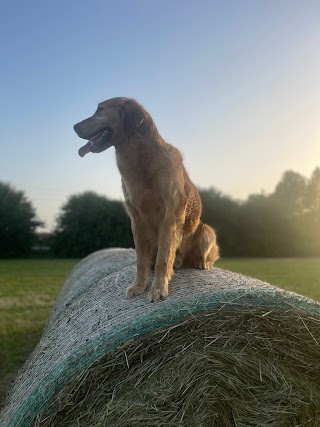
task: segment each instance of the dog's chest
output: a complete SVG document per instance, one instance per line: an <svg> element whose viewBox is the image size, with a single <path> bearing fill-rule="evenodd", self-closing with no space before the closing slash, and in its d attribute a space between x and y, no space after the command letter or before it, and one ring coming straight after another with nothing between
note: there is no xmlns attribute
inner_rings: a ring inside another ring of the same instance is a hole
<svg viewBox="0 0 320 427"><path fill-rule="evenodd" d="M136 213L137 211L141 220L142 220L146 227L155 229L158 228L159 223L163 215L163 211L164 205L159 195L154 192L144 184L138 181L134 182L126 182L122 177L122 183L125 200L127 206L132 206ZM129 213L131 211L129 208Z"/></svg>
<svg viewBox="0 0 320 427"><path fill-rule="evenodd" d="M139 163L137 159L131 158L129 162L127 158L119 155L117 158L117 164L121 175L123 191L127 206L131 205L143 221L145 225L153 228L157 227L160 220L163 215L164 206L164 202L161 189L159 183L159 177L155 170L154 165L146 163L141 157Z"/></svg>
<svg viewBox="0 0 320 427"><path fill-rule="evenodd" d="M127 182L123 177L122 179L122 183L125 200L131 204L141 213L147 210L150 210L152 206L159 204L159 195L153 192L151 188L147 184L140 181L139 180Z"/></svg>
<svg viewBox="0 0 320 427"><path fill-rule="evenodd" d="M123 190L125 198L128 201L137 208L138 208L141 199L146 191L148 194L151 187L152 183L150 179L148 171L144 164L140 164L137 162L121 156L117 156L117 163L119 171L121 175Z"/></svg>

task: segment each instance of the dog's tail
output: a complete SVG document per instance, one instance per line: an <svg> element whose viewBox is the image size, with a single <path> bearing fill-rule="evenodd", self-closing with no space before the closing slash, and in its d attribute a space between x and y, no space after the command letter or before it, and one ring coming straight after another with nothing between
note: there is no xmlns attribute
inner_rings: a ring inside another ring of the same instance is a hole
<svg viewBox="0 0 320 427"><path fill-rule="evenodd" d="M182 266L203 269L210 269L219 257L219 250L216 239L216 235L214 229L205 223L204 225L201 220L195 232L189 237L185 248L180 248L177 252L176 256L175 267L178 268Z"/></svg>
<svg viewBox="0 0 320 427"><path fill-rule="evenodd" d="M213 263L219 259L219 250L216 239L216 234L213 228L206 224L200 223L199 226L203 226L200 235L199 244L201 255L202 253L203 262L208 265L210 269Z"/></svg>

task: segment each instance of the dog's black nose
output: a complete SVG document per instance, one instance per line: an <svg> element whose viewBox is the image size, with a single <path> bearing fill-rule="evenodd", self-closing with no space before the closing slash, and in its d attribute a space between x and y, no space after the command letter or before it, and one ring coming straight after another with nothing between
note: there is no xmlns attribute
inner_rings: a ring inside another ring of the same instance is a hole
<svg viewBox="0 0 320 427"><path fill-rule="evenodd" d="M80 121L79 123L78 123L73 126L74 130L79 137L82 138L87 139L86 137L86 135L87 137L86 132L85 133L82 125Z"/></svg>

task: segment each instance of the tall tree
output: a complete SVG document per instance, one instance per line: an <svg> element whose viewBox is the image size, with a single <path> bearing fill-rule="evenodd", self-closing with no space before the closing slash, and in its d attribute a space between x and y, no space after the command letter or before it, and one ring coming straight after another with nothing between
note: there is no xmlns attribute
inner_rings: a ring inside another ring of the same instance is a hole
<svg viewBox="0 0 320 427"><path fill-rule="evenodd" d="M298 173L293 171L285 171L280 181L277 185L273 194L272 195L272 199L278 203L284 211L285 211L290 215L299 215L303 212L304 206L305 193L307 184L307 181L305 177Z"/></svg>
<svg viewBox="0 0 320 427"><path fill-rule="evenodd" d="M242 255L246 256L273 257L298 255L298 249L296 243L297 237L295 234L295 229L293 223L289 221L286 213L282 208L279 203L275 203L273 198L262 194L248 196L248 200L241 205L239 221L240 225L239 243L243 249Z"/></svg>
<svg viewBox="0 0 320 427"><path fill-rule="evenodd" d="M202 221L209 224L215 229L217 236L217 240L220 247L221 256L230 256L241 255L242 249L239 245L239 216L240 204L229 197L223 194L215 188L210 188L208 189L202 189L199 191L201 197L203 209L202 217Z"/></svg>
<svg viewBox="0 0 320 427"><path fill-rule="evenodd" d="M18 191L6 183L0 182L0 257L16 257L27 256L31 253L35 230L38 225L41 225L41 222L37 220L35 211L31 203L22 191Z"/></svg>
<svg viewBox="0 0 320 427"><path fill-rule="evenodd" d="M301 226L304 231L304 234L306 242L306 251L311 255L320 255L320 169L318 166L313 172L310 178L307 183L305 194L305 208L303 216L301 220Z"/></svg>
<svg viewBox="0 0 320 427"><path fill-rule="evenodd" d="M306 208L313 212L317 213L319 216L320 212L320 168L318 167L313 171L311 176L307 183L305 194L305 204Z"/></svg>
<svg viewBox="0 0 320 427"><path fill-rule="evenodd" d="M52 249L56 255L67 257L83 257L94 251L104 248L111 247L132 247L133 243L129 218L125 211L121 202L108 200L106 197L98 195L93 192L85 192L85 193L71 196L66 203L61 209L53 239Z"/></svg>

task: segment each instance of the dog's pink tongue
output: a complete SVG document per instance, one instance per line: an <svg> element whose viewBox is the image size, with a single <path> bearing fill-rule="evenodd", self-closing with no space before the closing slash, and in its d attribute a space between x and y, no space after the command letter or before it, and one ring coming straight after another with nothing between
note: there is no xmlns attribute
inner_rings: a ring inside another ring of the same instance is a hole
<svg viewBox="0 0 320 427"><path fill-rule="evenodd" d="M90 152L91 143L89 140L89 142L79 149L78 154L82 157L83 157L88 153Z"/></svg>

